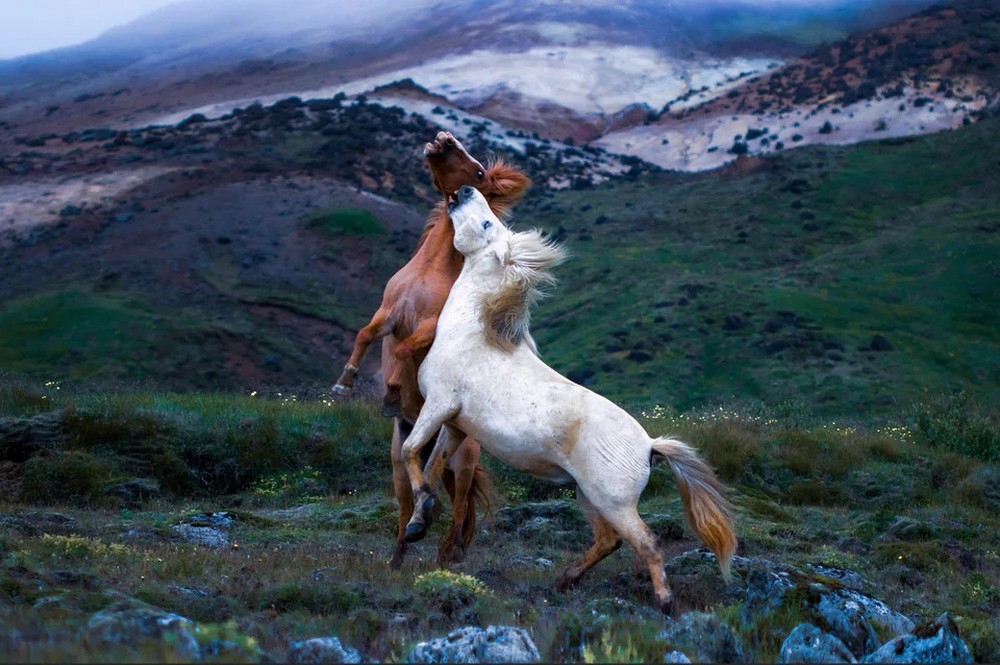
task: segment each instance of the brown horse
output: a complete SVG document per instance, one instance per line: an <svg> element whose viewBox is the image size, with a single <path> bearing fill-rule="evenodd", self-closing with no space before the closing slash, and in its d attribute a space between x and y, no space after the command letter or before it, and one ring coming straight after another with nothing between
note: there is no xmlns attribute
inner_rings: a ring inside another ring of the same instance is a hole
<svg viewBox="0 0 1000 665"><path fill-rule="evenodd" d="M454 246L454 230L448 218L447 201L463 186L470 185L481 191L494 212L502 216L519 200L531 182L526 175L498 158L484 168L450 133L440 132L434 141L425 145L424 153L431 170L435 186L444 196L430 215L413 257L386 284L381 305L367 326L359 331L353 351L333 391L340 394L350 394L362 359L371 343L383 337L382 368L385 390L381 413L394 417L392 445L393 485L400 507L397 542L392 562L393 568L400 565L407 546L406 529L414 508L410 481L401 454L401 447L418 415L424 401L417 384L417 371L433 341L438 317L465 260ZM486 474L478 464L479 443L468 437L448 460L442 479L452 500L452 525L442 540L439 549L440 563L461 560L474 534L476 500L485 501Z"/></svg>

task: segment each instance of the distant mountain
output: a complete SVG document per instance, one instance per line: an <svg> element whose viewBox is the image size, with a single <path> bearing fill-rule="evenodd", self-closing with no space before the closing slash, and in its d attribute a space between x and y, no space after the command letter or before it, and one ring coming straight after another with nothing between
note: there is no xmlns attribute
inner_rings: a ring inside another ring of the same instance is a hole
<svg viewBox="0 0 1000 665"><path fill-rule="evenodd" d="M926 0L898 0L894 2L831 0L820 2L720 0L706 2L634 0L630 2L552 0L540 3L457 0L403 3L375 0L358 13L351 4L306 0L289 6L269 0L180 1L77 47L0 62L0 121L23 135L65 131L94 125L135 126L217 106L227 110L263 97L273 101L290 95L329 96L341 88L353 94L407 77L465 110L554 138L588 141L706 86L721 92L815 46L896 19L930 3Z"/></svg>

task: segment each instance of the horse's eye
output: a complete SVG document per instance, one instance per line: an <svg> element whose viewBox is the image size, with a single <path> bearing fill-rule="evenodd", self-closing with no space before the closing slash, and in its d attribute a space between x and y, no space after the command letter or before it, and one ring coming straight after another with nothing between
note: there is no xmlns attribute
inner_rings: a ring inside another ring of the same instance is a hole
<svg viewBox="0 0 1000 665"><path fill-rule="evenodd" d="M481 170L477 170L477 178L482 179L484 176L484 172Z"/></svg>
<svg viewBox="0 0 1000 665"><path fill-rule="evenodd" d="M488 220L484 220L482 224L482 225L483 230L487 230L492 227L492 222Z"/></svg>

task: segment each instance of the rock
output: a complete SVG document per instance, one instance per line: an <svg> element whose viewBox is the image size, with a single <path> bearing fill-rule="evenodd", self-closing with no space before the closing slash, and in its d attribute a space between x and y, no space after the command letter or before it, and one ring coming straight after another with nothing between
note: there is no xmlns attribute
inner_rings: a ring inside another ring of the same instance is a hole
<svg viewBox="0 0 1000 665"><path fill-rule="evenodd" d="M105 493L111 496L115 496L121 498L127 505L132 506L140 505L142 501L159 496L160 492L160 486L156 481L142 478L135 478L119 483L113 484L105 489Z"/></svg>
<svg viewBox="0 0 1000 665"><path fill-rule="evenodd" d="M195 636L196 625L185 617L148 607L122 609L121 605L117 604L92 616L87 625L89 639L111 644L119 644L131 647L138 647L144 642L156 642L158 649L170 648L179 660L200 660L201 656L198 642Z"/></svg>
<svg viewBox="0 0 1000 665"><path fill-rule="evenodd" d="M969 649L959 635L958 628L948 614L944 613L932 622L922 625L911 633L895 638L864 658L861 662L871 663L972 663L973 659Z"/></svg>
<svg viewBox="0 0 1000 665"><path fill-rule="evenodd" d="M355 649L343 646L337 637L319 637L300 641L291 641L288 656L288 663L361 663L360 653Z"/></svg>
<svg viewBox="0 0 1000 665"><path fill-rule="evenodd" d="M413 662L436 663L516 663L539 662L541 657L528 632L521 628L504 626L490 626L485 629L469 626L454 631L446 637L418 643L406 660Z"/></svg>
<svg viewBox="0 0 1000 665"><path fill-rule="evenodd" d="M701 612L687 612L679 620L670 622L665 632L665 638L672 644L678 647L696 662L727 663L745 663L750 661L740 639L727 624L712 614Z"/></svg>
<svg viewBox="0 0 1000 665"><path fill-rule="evenodd" d="M691 663L691 661L682 651L674 650L664 655L663 663L671 663L680 664Z"/></svg>
<svg viewBox="0 0 1000 665"><path fill-rule="evenodd" d="M622 640L633 634L660 635L664 626L664 617L662 613L649 607L636 604L620 598L599 598L591 601L580 612L564 612L554 632L547 660L551 662L583 662L586 648L597 648L608 634Z"/></svg>
<svg viewBox="0 0 1000 665"><path fill-rule="evenodd" d="M900 516L895 519L886 529L882 536L882 540L896 540L912 542L923 541L929 540L935 536L935 530L928 524L908 517Z"/></svg>
<svg viewBox="0 0 1000 665"><path fill-rule="evenodd" d="M807 564L808 568L820 576L834 580L845 586L853 589L860 590L867 588L871 584L862 575L857 572L825 566L821 564Z"/></svg>
<svg viewBox="0 0 1000 665"><path fill-rule="evenodd" d="M782 644L779 653L777 663L857 663L854 656L841 640L834 636L824 632L811 624L803 623L795 627Z"/></svg>
<svg viewBox="0 0 1000 665"><path fill-rule="evenodd" d="M729 314L724 319L723 329L729 331L735 331L747 327L748 323L741 315Z"/></svg>
<svg viewBox="0 0 1000 665"><path fill-rule="evenodd" d="M769 613L781 605L786 594L795 587L795 583L790 579L787 572L779 572L761 569L755 569L748 572L746 578L746 597L742 613L742 621L746 624L753 624L762 616Z"/></svg>
<svg viewBox="0 0 1000 665"><path fill-rule="evenodd" d="M195 526L188 524L182 524L173 526L173 531L178 534L181 539L187 542L203 545L212 548L223 548L230 546L230 540L227 533L217 528L204 526Z"/></svg>
<svg viewBox="0 0 1000 665"><path fill-rule="evenodd" d="M884 352L893 351L894 347L887 338L880 334L875 334L872 338L868 350L878 352Z"/></svg>
<svg viewBox="0 0 1000 665"><path fill-rule="evenodd" d="M497 511L495 517L495 530L501 532L515 532L523 539L542 544L557 544L564 547L575 547L591 544L592 532L579 511L573 503L561 499L542 502L532 502L504 508Z"/></svg>
<svg viewBox="0 0 1000 665"><path fill-rule="evenodd" d="M233 526L235 519L230 513L224 511L218 512L196 514L187 518L186 522L191 525L196 526L208 526L220 529L228 529Z"/></svg>

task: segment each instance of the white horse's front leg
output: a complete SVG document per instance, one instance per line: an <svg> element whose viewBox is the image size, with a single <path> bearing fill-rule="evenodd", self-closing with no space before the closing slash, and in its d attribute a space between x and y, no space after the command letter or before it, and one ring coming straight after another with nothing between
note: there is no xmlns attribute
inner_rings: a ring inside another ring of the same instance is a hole
<svg viewBox="0 0 1000 665"><path fill-rule="evenodd" d="M407 468L414 497L414 512L406 529L405 540L412 543L423 538L431 521L431 512L435 499L434 495L424 476L420 461L420 451L434 435L439 432L444 424L458 413L458 406L438 403L428 400L424 405L412 430L402 446L402 456ZM435 455L444 452L436 447L431 456L432 462Z"/></svg>

